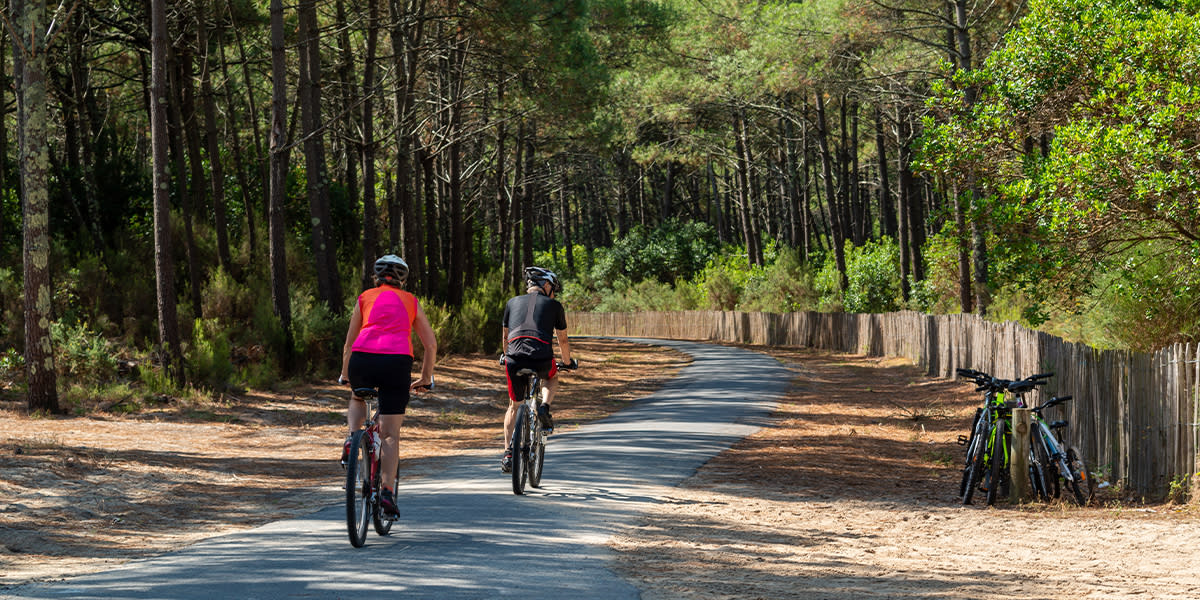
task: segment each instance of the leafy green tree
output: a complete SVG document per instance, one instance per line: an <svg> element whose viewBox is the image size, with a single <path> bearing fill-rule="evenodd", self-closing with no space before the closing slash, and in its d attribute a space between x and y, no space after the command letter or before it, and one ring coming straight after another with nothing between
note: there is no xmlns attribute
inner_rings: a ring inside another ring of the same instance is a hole
<svg viewBox="0 0 1200 600"><path fill-rule="evenodd" d="M1190 0L1147 3L1119 0L1038 0L976 77L958 80L961 89L972 86L982 89L978 105L965 105L961 93L946 93L938 107L948 118L930 128L923 160L924 166L949 178L976 175L988 185L989 198L971 218L989 220L1011 252L1023 256L1006 276L1027 282L1068 308L1097 285L1101 276L1115 270L1129 273L1160 261L1180 266L1194 264L1200 245L1200 158L1194 148L1200 136L1200 70L1194 68L1200 51L1200 3ZM1170 300L1172 289L1149 295L1144 287L1124 298L1147 307ZM1189 330L1165 336L1167 328L1149 327L1161 332L1150 345L1199 334L1193 324ZM1154 262L1130 259L1138 254L1155 255ZM1200 301L1193 301L1189 310L1200 313Z"/></svg>

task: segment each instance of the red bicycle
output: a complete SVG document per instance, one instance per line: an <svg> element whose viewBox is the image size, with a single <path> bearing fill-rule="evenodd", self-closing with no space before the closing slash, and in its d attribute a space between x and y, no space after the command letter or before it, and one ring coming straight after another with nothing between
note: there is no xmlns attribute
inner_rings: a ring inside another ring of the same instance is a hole
<svg viewBox="0 0 1200 600"><path fill-rule="evenodd" d="M382 437L378 420L377 392L376 388L356 388L352 392L366 403L368 417L364 423L364 427L351 435L350 448L346 466L345 481L347 526L351 544L357 548L365 544L369 521L373 523L375 531L382 536L388 535L395 519L387 516L380 505L381 477L381 453ZM397 476L399 467L397 462Z"/></svg>

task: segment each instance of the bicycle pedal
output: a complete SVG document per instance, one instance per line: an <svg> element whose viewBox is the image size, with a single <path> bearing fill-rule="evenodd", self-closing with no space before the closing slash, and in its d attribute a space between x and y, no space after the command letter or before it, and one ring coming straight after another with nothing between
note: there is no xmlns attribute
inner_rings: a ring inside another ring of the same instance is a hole
<svg viewBox="0 0 1200 600"><path fill-rule="evenodd" d="M960 445L967 445L969 441L968 437L964 435L958 435L957 440L957 444Z"/></svg>

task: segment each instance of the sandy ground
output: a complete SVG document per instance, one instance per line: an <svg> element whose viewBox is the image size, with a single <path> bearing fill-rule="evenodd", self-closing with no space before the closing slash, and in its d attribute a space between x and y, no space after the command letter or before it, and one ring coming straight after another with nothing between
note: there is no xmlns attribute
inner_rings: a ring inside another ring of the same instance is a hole
<svg viewBox="0 0 1200 600"><path fill-rule="evenodd" d="M1200 599L1200 532L1195 506L1133 505L1107 488L1087 508L1060 503L963 507L956 498L962 449L953 440L967 429L976 402L969 385L925 379L915 368L895 362L801 351L774 351L797 373L792 394L776 413L776 422L713 460L655 507L645 518L614 541L623 573L639 582L646 600L679 598L708 599L1010 598L1035 599L1119 598Z"/></svg>
<svg viewBox="0 0 1200 600"><path fill-rule="evenodd" d="M1108 489L1088 508L1060 503L961 507L956 499L961 448L953 440L967 428L976 400L969 385L925 378L904 362L805 351L769 350L796 372L793 390L768 426L713 460L612 541L619 569L644 590L644 599L788 598L839 599L862 598L1200 598L1200 515L1194 507L1134 504ZM344 426L345 392L337 387L301 386L284 393L246 393L201 404L152 406L132 415L31 419L11 403L0 412L0 587L91 571L337 502L328 489L342 474L336 462ZM439 393L416 400L404 429L425 443L405 446L405 472L417 476L455 453L497 451L505 388L493 356L451 357L438 367ZM656 388L687 359L667 350L599 340L572 341L585 367L564 377L556 421L567 428L606 415Z"/></svg>

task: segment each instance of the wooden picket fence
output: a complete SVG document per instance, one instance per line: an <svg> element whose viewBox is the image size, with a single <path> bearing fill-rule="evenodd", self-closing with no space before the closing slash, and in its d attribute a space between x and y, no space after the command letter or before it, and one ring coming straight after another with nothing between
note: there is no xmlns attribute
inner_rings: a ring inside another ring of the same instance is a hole
<svg viewBox="0 0 1200 600"><path fill-rule="evenodd" d="M1177 491L1195 498L1200 488L1197 457L1200 416L1200 346L1178 343L1153 354L1096 349L1010 323L992 323L972 314L930 315L910 311L880 314L798 312L785 314L712 311L674 312L602 313L571 313L568 318L572 334L677 339L813 348L873 356L904 357L923 367L931 377L953 378L956 367L973 368L1007 379L1048 371L1056 373L1044 392L1055 395L1071 394L1075 399L1066 405L1070 442L1078 447L1092 468L1112 484L1154 501Z"/></svg>

